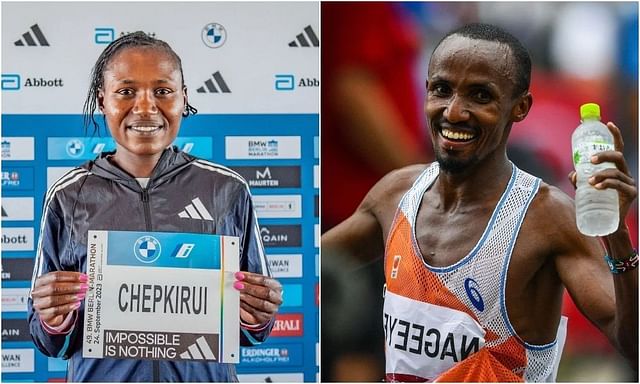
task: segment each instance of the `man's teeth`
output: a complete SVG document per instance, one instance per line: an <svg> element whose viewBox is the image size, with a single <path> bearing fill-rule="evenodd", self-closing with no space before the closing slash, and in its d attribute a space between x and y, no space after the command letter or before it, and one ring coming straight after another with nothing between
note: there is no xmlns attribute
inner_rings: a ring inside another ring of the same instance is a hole
<svg viewBox="0 0 640 384"><path fill-rule="evenodd" d="M442 136L448 139L455 140L470 140L472 139L476 136L470 133L459 132L455 132L451 130L444 128L446 129L442 129Z"/></svg>
<svg viewBox="0 0 640 384"><path fill-rule="evenodd" d="M160 128L157 126L132 126L131 129L141 132L150 132Z"/></svg>

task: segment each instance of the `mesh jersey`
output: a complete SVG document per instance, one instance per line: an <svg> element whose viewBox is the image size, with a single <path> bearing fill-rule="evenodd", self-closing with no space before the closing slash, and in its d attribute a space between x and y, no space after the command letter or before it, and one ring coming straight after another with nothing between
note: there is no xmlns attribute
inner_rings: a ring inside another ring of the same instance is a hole
<svg viewBox="0 0 640 384"><path fill-rule="evenodd" d="M532 345L521 340L516 334L508 318L505 301L506 276L513 247L528 207L539 188L540 180L513 166L512 176L491 217L479 241L467 256L449 267L433 267L425 263L416 241L415 223L422 196L438 176L439 168L435 162L423 172L403 197L396 213L386 245L385 258L385 275L386 285L383 322L385 333L386 381L442 381L473 382L554 381L566 333L566 318L561 319L556 340L546 345Z"/></svg>

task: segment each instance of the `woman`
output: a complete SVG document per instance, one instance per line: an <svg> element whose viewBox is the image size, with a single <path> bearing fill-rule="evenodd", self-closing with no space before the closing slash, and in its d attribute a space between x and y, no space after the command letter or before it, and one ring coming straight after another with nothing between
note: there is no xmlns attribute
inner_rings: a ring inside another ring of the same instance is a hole
<svg viewBox="0 0 640 384"><path fill-rule="evenodd" d="M270 276L248 187L241 177L229 169L193 157L170 146L178 134L182 118L197 112L188 102L180 58L165 42L149 37L141 31L121 37L111 43L99 57L93 70L92 82L84 109L86 126L90 122L98 129L93 115L97 106L104 115L105 121L117 145L115 152L103 153L97 158L69 172L55 183L46 194L29 304L30 333L37 346L45 355L70 359L68 381L237 381L234 366L230 364L174 361L88 359L82 358L83 324L83 300L87 292L86 257L87 231L91 229L207 233L240 237L240 268L233 286L240 291L241 344L251 345L267 338L274 321L274 316L282 301L282 286ZM207 212L201 220L179 215L190 203Z"/></svg>

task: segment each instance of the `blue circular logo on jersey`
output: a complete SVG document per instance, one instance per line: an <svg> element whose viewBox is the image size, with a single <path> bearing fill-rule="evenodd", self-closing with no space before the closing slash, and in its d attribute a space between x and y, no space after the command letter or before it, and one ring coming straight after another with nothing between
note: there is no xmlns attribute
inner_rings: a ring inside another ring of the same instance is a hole
<svg viewBox="0 0 640 384"><path fill-rule="evenodd" d="M477 310L482 312L484 309L484 303L481 295L480 294L479 285L475 280L471 278L467 278L464 283L464 287L469 299L472 304Z"/></svg>
<svg viewBox="0 0 640 384"><path fill-rule="evenodd" d="M157 239L152 236L144 236L135 241L134 248L134 254L138 260L144 263L151 263L155 261L159 258L161 251L161 247L160 243Z"/></svg>

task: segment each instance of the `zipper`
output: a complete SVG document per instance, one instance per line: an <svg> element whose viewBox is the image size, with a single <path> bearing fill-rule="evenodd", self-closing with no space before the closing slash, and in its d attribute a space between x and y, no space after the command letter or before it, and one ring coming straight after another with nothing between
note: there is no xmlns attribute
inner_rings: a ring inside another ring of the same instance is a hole
<svg viewBox="0 0 640 384"><path fill-rule="evenodd" d="M145 227L147 231L152 231L151 215L150 211L149 194L147 188L143 188L141 194L141 199L143 204L145 219ZM159 361L153 359L152 364L152 382L160 382L160 372Z"/></svg>
<svg viewBox="0 0 640 384"><path fill-rule="evenodd" d="M149 198L148 188L144 188L141 193L141 199L143 203L144 212L145 216L145 226L147 231L151 231L152 228Z"/></svg>

